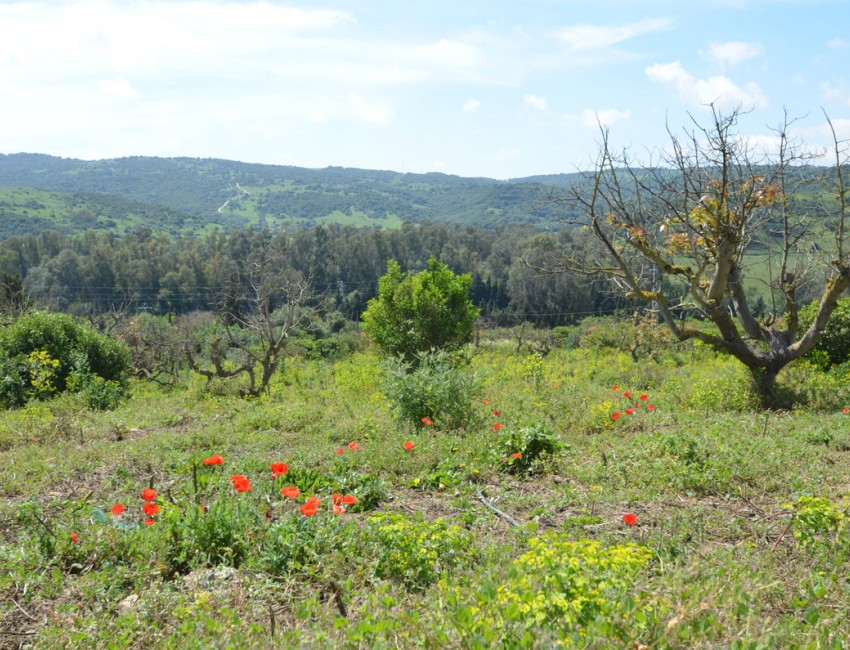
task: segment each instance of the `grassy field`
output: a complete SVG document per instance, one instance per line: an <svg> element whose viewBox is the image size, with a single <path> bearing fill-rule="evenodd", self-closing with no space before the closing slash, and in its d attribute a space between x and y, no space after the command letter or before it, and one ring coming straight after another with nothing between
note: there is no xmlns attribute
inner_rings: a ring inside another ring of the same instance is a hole
<svg viewBox="0 0 850 650"><path fill-rule="evenodd" d="M367 350L335 362L290 358L268 397L250 401L231 396L232 386L187 379L172 389L137 383L130 401L114 412L87 412L69 395L0 415L0 647L75 648L171 647L194 648L348 647L843 648L850 637L850 537L846 511L850 482L849 385L799 366L783 377L790 409L764 413L752 409L743 368L700 347L672 349L656 360L635 361L614 351L556 350L543 359L518 354L510 340L483 340L468 369L479 381L467 427L446 432L437 419L414 426L398 423L382 388L380 361ZM158 492L153 502L141 498L145 487ZM298 487L299 497L283 496L283 487ZM809 407L790 408L804 393ZM321 499L312 516L307 500Z"/></svg>

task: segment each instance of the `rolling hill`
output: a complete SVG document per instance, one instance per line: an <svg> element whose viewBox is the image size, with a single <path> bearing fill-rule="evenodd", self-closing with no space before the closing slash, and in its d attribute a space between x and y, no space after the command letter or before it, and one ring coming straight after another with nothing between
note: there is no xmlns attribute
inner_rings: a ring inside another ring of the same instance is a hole
<svg viewBox="0 0 850 650"><path fill-rule="evenodd" d="M143 226L173 234L198 234L215 227L230 231L250 226L274 229L290 226L335 223L390 229L404 222L440 222L457 225L496 226L510 221L546 227L558 226L563 209L546 199L550 191L563 192L577 175L571 174L502 181L483 178L466 178L437 173L415 174L333 167L320 169L254 164L215 159L136 157L91 161L24 153L0 155L0 239L50 228L69 233L100 228L121 233Z"/></svg>

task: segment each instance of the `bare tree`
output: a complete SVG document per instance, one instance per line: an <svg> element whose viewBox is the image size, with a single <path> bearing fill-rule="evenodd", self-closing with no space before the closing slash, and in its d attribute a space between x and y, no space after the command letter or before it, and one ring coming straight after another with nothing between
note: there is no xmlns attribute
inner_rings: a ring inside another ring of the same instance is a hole
<svg viewBox="0 0 850 650"><path fill-rule="evenodd" d="M846 239L846 189L844 175L849 152L833 131L835 167L812 167L813 155L788 136L790 120L774 131L779 150L772 155L758 155L736 131L740 110L724 116L713 109L710 127L697 125L681 139L669 131L670 147L649 165L637 165L627 153L614 154L604 127L597 164L567 196L556 199L569 206L576 220L594 235L582 253L556 260L562 269L609 278L621 294L653 308L678 340L697 339L740 360L752 373L754 384L765 405L770 403L779 370L811 349L820 338L841 294L850 286L850 259ZM773 282L768 290L775 309L761 320L755 316L751 304L752 292L744 289L756 264L768 265ZM799 331L798 293L811 282L820 282L817 317L807 330ZM799 190L803 183L813 183L812 190L823 199L821 205L802 208ZM835 229L835 247L816 247L818 235ZM684 314L696 314L712 328L677 318ZM828 255L816 266L813 254Z"/></svg>
<svg viewBox="0 0 850 650"><path fill-rule="evenodd" d="M310 296L310 284L297 272L288 267L282 255L262 247L248 257L219 298L217 312L221 325L208 343L206 359L201 359L197 348L191 345L186 346L186 358L192 370L208 379L215 377L225 378L245 374L250 382L242 394L255 397L267 389L272 378L283 360L287 341L292 332L309 320L312 310L305 306Z"/></svg>

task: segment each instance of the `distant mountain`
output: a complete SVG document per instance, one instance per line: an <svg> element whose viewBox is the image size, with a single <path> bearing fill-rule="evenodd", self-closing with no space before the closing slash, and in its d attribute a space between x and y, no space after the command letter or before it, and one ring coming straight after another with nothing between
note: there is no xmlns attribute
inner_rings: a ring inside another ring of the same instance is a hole
<svg viewBox="0 0 850 650"><path fill-rule="evenodd" d="M92 161L23 153L0 156L0 239L48 228L69 232L103 228L120 233L142 226L174 234L198 234L216 226L227 231L251 226L274 229L287 226L338 223L383 228L399 226L402 222L440 222L457 225L495 226L508 222L528 223L543 227L558 227L564 209L546 198L551 192L562 193L577 178L576 173L502 181L484 178L467 178L437 173L415 174L333 167L318 169L246 163L215 159L137 157Z"/></svg>

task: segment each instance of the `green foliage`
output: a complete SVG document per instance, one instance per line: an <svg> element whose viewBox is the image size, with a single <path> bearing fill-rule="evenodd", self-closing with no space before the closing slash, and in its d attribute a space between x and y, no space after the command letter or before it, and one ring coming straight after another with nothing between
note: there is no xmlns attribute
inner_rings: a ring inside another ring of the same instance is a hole
<svg viewBox="0 0 850 650"><path fill-rule="evenodd" d="M358 545L360 541L359 528L352 520L337 516L331 517L319 516L305 517L298 513L287 513L270 527L266 533L260 559L261 566L272 575L285 576L295 571L314 571L323 566L344 565L347 559L356 557L359 553Z"/></svg>
<svg viewBox="0 0 850 650"><path fill-rule="evenodd" d="M473 606L459 609L467 614L455 620L464 636L485 639L494 635L509 647L532 647L534 638L549 638L551 645L562 647L584 646L591 638L605 638L609 645L624 646L638 635L636 614L647 609L632 595L638 577L646 572L653 552L645 546L629 544L607 546L597 541L571 541L566 533L551 532L542 536L529 539L529 550L514 561L505 581L498 585L486 581L472 594ZM447 598L456 598L459 603L469 602L469 598L460 587L446 585ZM631 621L631 626L610 625L622 617ZM640 613L640 618L646 621L646 613Z"/></svg>
<svg viewBox="0 0 850 650"><path fill-rule="evenodd" d="M225 566L240 567L250 550L250 534L257 527L255 514L243 506L240 497L225 499L210 504L206 511L195 505L189 505L187 513L170 504L162 506L161 520L151 527L151 532L157 535L162 547L160 559L163 564L165 575L183 574L198 566Z"/></svg>
<svg viewBox="0 0 850 650"><path fill-rule="evenodd" d="M495 447L495 455L498 461L503 464L509 473L518 474L527 474L535 464L554 454L563 446L555 434L541 424L536 424L530 426L514 429L510 427L504 428L499 431L499 437Z"/></svg>
<svg viewBox="0 0 850 650"><path fill-rule="evenodd" d="M844 533L848 513L825 497L801 495L791 507L793 511L793 523L794 535L803 547L811 547L834 544L840 534Z"/></svg>
<svg viewBox="0 0 850 650"><path fill-rule="evenodd" d="M397 358L387 359L384 364L384 388L399 423L420 427L424 426L422 419L428 417L436 428L450 430L466 428L477 418L473 402L479 393L479 383L475 375L462 368L445 352L418 355L416 365Z"/></svg>
<svg viewBox="0 0 850 650"><path fill-rule="evenodd" d="M66 391L84 391L92 408L113 408L124 395L127 379L129 356L126 346L81 324L71 316L44 312L33 312L20 317L10 325L0 330L0 402L10 406L19 406L34 398L41 398Z"/></svg>
<svg viewBox="0 0 850 650"><path fill-rule="evenodd" d="M809 353L809 358L825 369L850 361L850 298L841 298L837 303L824 330L823 336ZM801 309L799 315L800 328L805 331L815 319L818 308L818 302L813 302Z"/></svg>
<svg viewBox="0 0 850 650"><path fill-rule="evenodd" d="M521 619L529 627L550 623L565 631L587 623L601 614L606 614L616 607L618 598L633 588L636 576L648 566L653 553L647 547L631 544L607 546L595 541L572 541L563 533L554 532L529 540L529 550L514 562L511 582L500 588L495 600L504 617Z"/></svg>
<svg viewBox="0 0 850 650"><path fill-rule="evenodd" d="M423 591L436 582L443 571L470 561L474 555L472 535L457 525L449 525L443 518L427 521L420 519L411 519L401 515L385 513L372 516L369 520L380 546L376 570L379 577L395 579L412 591Z"/></svg>
<svg viewBox="0 0 850 650"><path fill-rule="evenodd" d="M387 272L379 281L378 296L368 302L368 308L362 315L363 329L386 355L399 356L407 363L417 365L421 354L437 351L454 352L472 341L473 325L479 313L468 297L473 278L468 274L457 276L447 267L432 257L428 262L428 269L419 273L403 275L396 260L387 261Z"/></svg>

